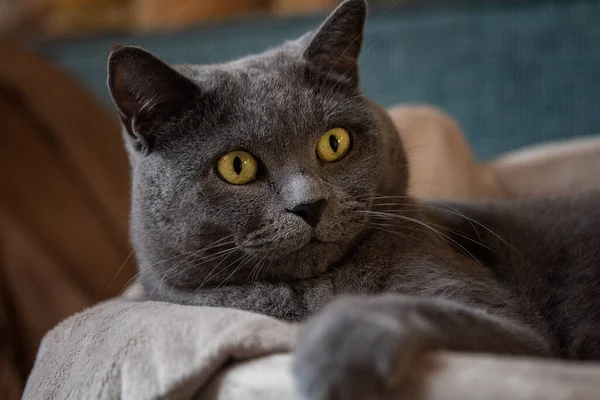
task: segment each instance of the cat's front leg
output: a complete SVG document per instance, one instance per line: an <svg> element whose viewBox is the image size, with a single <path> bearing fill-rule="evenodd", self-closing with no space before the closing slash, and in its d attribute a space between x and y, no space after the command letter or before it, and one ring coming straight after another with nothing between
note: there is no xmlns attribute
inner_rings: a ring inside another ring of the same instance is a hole
<svg viewBox="0 0 600 400"><path fill-rule="evenodd" d="M428 350L441 349L461 351L540 355L548 353L547 344L531 330L514 321L491 315L481 310L443 299L410 297L398 295L386 295L374 297L343 297L330 304L301 329L295 350L294 373L301 393L311 400L400 399L403 378L417 356Z"/></svg>

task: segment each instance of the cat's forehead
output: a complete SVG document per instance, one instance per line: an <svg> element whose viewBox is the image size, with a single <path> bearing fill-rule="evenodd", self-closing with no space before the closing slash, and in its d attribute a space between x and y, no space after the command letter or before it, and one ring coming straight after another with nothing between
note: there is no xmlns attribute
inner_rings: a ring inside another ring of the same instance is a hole
<svg viewBox="0 0 600 400"><path fill-rule="evenodd" d="M258 95L273 91L283 92L292 90L297 91L303 88L311 88L311 83L306 81L302 73L303 69L303 64L299 58L289 51L283 48L279 48L256 55L251 55L228 63L205 65L182 65L174 67L179 72L198 83L201 88L208 91L219 91L223 93L234 92L258 92L253 95Z"/></svg>
<svg viewBox="0 0 600 400"><path fill-rule="evenodd" d="M243 58L227 64L196 66L179 66L178 71L197 82L202 90L210 94L220 111L230 117L243 120L245 124L259 124L263 126L287 124L306 124L307 119L319 124L327 119L328 114L343 112L344 108L339 105L344 102L344 96L331 90L316 79L312 81L306 73L306 65L281 50L267 53Z"/></svg>
<svg viewBox="0 0 600 400"><path fill-rule="evenodd" d="M307 64L292 47L281 47L261 54L248 56L230 63L207 65L184 65L175 67L179 72L196 82L202 91L210 94L213 113L203 115L201 123L212 125L216 139L227 142L235 141L244 146L253 146L258 139L263 146L268 142L280 142L282 137L287 141L293 136L300 142L305 142L308 135L321 133L328 128L342 124L361 125L367 118L362 98L355 93L344 89L337 81L323 79L323 75L312 74Z"/></svg>

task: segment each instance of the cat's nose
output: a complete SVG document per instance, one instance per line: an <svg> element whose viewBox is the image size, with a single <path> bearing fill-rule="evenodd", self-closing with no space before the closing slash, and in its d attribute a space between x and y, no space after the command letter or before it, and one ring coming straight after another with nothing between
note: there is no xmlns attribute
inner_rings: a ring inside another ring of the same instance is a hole
<svg viewBox="0 0 600 400"><path fill-rule="evenodd" d="M288 209L288 211L297 215L303 219L312 227L316 227L320 219L322 212L328 202L324 199L321 199L316 201L308 203L303 203L297 205L291 209Z"/></svg>

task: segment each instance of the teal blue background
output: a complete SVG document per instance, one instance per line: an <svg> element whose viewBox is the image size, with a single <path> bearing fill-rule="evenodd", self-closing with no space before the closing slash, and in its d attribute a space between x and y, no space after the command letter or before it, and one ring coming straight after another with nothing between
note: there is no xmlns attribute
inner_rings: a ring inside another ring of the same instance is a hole
<svg viewBox="0 0 600 400"><path fill-rule="evenodd" d="M600 132L600 0L548 1L507 1L501 2L467 2L416 7L375 8L371 10L360 65L363 90L380 104L387 106L402 102L427 102L442 108L458 119L479 157L484 159L517 147L542 141ZM115 43L140 45L171 63L207 63L226 61L276 45L286 39L294 38L317 25L323 15L309 17L281 19L261 18L238 20L216 25L150 35L121 35L37 43L36 47L60 65L77 76L110 107L105 82L105 66L110 44Z"/></svg>

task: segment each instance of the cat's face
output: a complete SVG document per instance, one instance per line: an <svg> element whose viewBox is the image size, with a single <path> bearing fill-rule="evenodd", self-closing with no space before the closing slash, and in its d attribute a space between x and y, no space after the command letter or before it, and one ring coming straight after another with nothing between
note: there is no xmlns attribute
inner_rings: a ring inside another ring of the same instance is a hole
<svg viewBox="0 0 600 400"><path fill-rule="evenodd" d="M202 284L216 284L224 281L241 283L249 279L298 279L318 274L334 264L346 253L364 227L364 210L389 173L387 143L380 131L391 129L381 110L359 93L356 66L364 17L364 2L352 0L345 3L329 18L317 33L257 56L252 56L225 65L169 67L143 50L127 47L114 50L109 63L109 87L122 116L133 170L133 198L132 217L133 239L143 273L161 277L171 284L195 287ZM347 31L344 36L338 36L340 26ZM399 180L406 180L397 170Z"/></svg>

